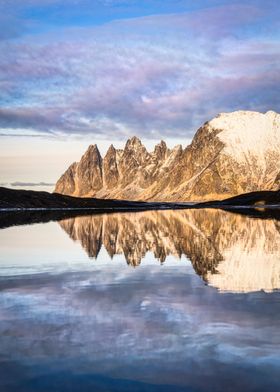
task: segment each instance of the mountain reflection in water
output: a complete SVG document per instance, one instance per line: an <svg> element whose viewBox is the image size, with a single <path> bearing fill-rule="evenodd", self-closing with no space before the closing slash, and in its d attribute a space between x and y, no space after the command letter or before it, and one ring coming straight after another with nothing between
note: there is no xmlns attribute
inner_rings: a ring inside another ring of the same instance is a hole
<svg viewBox="0 0 280 392"><path fill-rule="evenodd" d="M218 210L182 210L180 211L153 211L134 213L83 216L63 220L59 222L61 226L74 241L79 241L90 258L98 258L99 251L103 245L112 259L114 255L123 254L128 264L137 267L148 251L152 253L162 264L170 254L180 259L183 254L190 259L194 269L206 282L222 291L247 292L263 290L268 291L280 288L280 222L272 219L268 220L253 218Z"/></svg>

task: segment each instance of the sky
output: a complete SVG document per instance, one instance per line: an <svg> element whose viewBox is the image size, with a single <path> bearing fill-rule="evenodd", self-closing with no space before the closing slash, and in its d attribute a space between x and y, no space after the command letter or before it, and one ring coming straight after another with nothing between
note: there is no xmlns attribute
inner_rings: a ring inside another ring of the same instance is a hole
<svg viewBox="0 0 280 392"><path fill-rule="evenodd" d="M29 186L51 187L71 162L78 160L89 144L98 143L102 154L112 142L118 147L122 147L128 137L135 135L141 138L149 150L154 144L164 138L171 147L177 144L188 145L198 127L219 113L237 110L280 111L280 9L279 0L101 0L0 0L0 184Z"/></svg>

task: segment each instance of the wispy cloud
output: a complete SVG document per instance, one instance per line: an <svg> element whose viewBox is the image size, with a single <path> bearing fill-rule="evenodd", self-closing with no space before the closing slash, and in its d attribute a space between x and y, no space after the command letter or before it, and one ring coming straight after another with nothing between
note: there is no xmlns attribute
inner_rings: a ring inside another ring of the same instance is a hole
<svg viewBox="0 0 280 392"><path fill-rule="evenodd" d="M2 134L6 134L6 129L22 132L58 134L91 134L97 137L109 138L138 134L143 137L189 137L200 124L222 111L245 109L265 111L270 109L279 110L280 100L277 92L280 88L279 19L276 12L279 8L276 2L269 0L270 8L257 1L246 1L242 3L223 1L215 1L216 6L170 14L144 16L115 21L94 27L86 26L73 27L69 25L19 39L2 41L0 51L6 55L0 58L0 79L1 95L0 126ZM127 5L127 2L103 1L104 6ZM41 4L46 6L58 2L49 0ZM28 6L34 5L35 1L29 1Z"/></svg>
<svg viewBox="0 0 280 392"><path fill-rule="evenodd" d="M52 186L56 185L54 183L38 182L39 183L33 182L23 182L18 181L10 183L11 186L16 187L21 187L26 186L30 187L47 186Z"/></svg>

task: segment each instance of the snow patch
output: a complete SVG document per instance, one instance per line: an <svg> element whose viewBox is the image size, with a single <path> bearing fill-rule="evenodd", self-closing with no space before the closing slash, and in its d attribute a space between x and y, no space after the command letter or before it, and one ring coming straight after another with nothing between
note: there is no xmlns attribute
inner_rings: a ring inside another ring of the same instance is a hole
<svg viewBox="0 0 280 392"><path fill-rule="evenodd" d="M225 145L224 152L232 156L237 160L242 162L250 160L253 157L257 157L258 160L264 160L265 157L268 151L272 150L280 153L280 115L275 112L271 111L264 114L258 112L248 111L238 111L230 113L222 113L208 123L213 130L222 130L217 136Z"/></svg>

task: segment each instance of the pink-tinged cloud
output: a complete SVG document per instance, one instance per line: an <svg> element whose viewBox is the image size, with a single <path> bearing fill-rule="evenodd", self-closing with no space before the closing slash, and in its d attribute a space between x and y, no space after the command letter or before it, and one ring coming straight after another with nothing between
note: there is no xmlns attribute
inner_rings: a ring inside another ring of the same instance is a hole
<svg viewBox="0 0 280 392"><path fill-rule="evenodd" d="M249 28L270 15L267 8L262 15L260 6L238 4L175 15L162 15L115 22L98 27L62 29L63 35L58 39L52 34L43 34L19 40L1 42L0 49L5 55L0 57L0 97L1 101L0 128L12 130L31 129L36 132L49 132L53 134L91 134L101 137L113 137L117 135L138 134L145 137L166 136L189 137L202 123L220 112L241 109L251 109L263 111L280 109L279 97L277 93L280 89L280 52L277 37L262 31L256 35L249 34Z"/></svg>

